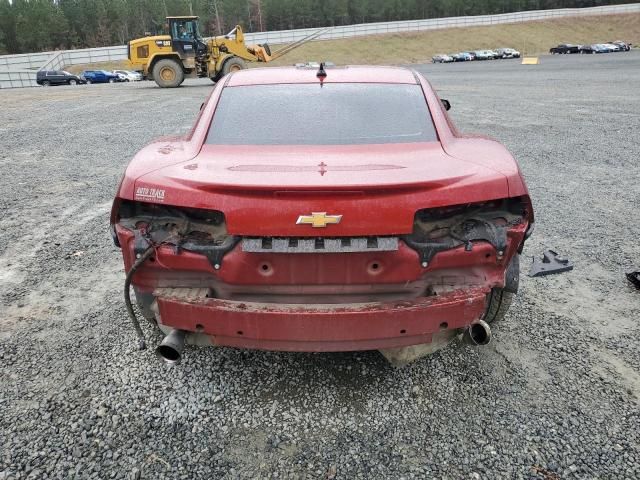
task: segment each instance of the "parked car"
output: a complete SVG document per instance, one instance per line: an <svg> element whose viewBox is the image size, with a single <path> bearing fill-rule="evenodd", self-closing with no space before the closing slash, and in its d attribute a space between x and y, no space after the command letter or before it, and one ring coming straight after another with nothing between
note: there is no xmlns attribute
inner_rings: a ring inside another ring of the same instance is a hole
<svg viewBox="0 0 640 480"><path fill-rule="evenodd" d="M86 84L85 80L66 71L47 71L41 70L36 73L36 83L43 86L68 85Z"/></svg>
<svg viewBox="0 0 640 480"><path fill-rule="evenodd" d="M602 46L598 44L593 44L591 45L582 45L580 48L581 53L586 54L592 54L607 53L610 51L609 50Z"/></svg>
<svg viewBox="0 0 640 480"><path fill-rule="evenodd" d="M425 343L435 350L462 334L466 341L479 346L489 343L491 323L503 316L519 282L519 253L533 228L533 211L525 182L513 157L498 141L458 135L443 112L446 107L419 71L388 67L381 78L379 68L356 67L320 70L314 83L305 68L250 69L232 73L204 103L191 135L173 140L160 139L138 152L126 169L113 201L110 228L116 245L121 248L126 272L125 302L143 348L144 342L128 290L132 284L141 313L167 335L155 351L168 363L179 362L186 342L243 348L289 351L345 351L400 348ZM320 88L322 79L334 77L330 88Z"/></svg>
<svg viewBox="0 0 640 480"><path fill-rule="evenodd" d="M86 70L82 72L81 77L85 79L87 84L96 83L113 83L122 81L118 75L104 70Z"/></svg>
<svg viewBox="0 0 640 480"><path fill-rule="evenodd" d="M555 54L573 54L580 53L580 45L570 44L559 44L559 45L550 49L548 53Z"/></svg>
<svg viewBox="0 0 640 480"><path fill-rule="evenodd" d="M473 60L475 58L468 52L461 52L459 53L453 54L451 55L454 61L454 62L469 61Z"/></svg>
<svg viewBox="0 0 640 480"><path fill-rule="evenodd" d="M439 54L432 57L432 63L449 63L454 61L454 59L450 56L446 54Z"/></svg>
<svg viewBox="0 0 640 480"><path fill-rule="evenodd" d="M600 48L604 50L605 53L611 53L617 51L618 48L619 50L619 47L616 47L613 45L601 43L599 44L597 44Z"/></svg>
<svg viewBox="0 0 640 480"><path fill-rule="evenodd" d="M496 51L500 58L504 59L509 58L519 58L520 56L520 52L514 49L510 48L498 48Z"/></svg>
<svg viewBox="0 0 640 480"><path fill-rule="evenodd" d="M631 48L632 44L621 41L617 40L619 41L608 42L615 45L616 45L620 47L621 51L629 51Z"/></svg>
<svg viewBox="0 0 640 480"><path fill-rule="evenodd" d="M462 53L467 55L468 56L470 60L476 60L476 56L475 52L471 51L464 51L466 52L462 52Z"/></svg>
<svg viewBox="0 0 640 480"><path fill-rule="evenodd" d="M112 73L116 74L123 81L129 82L130 81L139 81L143 80L143 77L141 73L133 71L125 70L114 70Z"/></svg>
<svg viewBox="0 0 640 480"><path fill-rule="evenodd" d="M621 47L618 45L610 43L601 44L611 52L617 52L622 51Z"/></svg>
<svg viewBox="0 0 640 480"><path fill-rule="evenodd" d="M487 60L494 59L495 57L495 52L493 52L489 50L478 50L474 51L476 61L477 60Z"/></svg>

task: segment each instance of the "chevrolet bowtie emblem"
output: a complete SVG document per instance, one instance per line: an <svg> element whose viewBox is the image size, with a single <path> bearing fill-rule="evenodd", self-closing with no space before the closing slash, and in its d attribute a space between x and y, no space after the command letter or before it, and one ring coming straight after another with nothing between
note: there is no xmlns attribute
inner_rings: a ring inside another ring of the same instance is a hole
<svg viewBox="0 0 640 480"><path fill-rule="evenodd" d="M330 224L337 224L341 222L342 215L327 215L326 212L312 212L312 215L300 215L297 220L296 224L309 224L316 228L323 228Z"/></svg>

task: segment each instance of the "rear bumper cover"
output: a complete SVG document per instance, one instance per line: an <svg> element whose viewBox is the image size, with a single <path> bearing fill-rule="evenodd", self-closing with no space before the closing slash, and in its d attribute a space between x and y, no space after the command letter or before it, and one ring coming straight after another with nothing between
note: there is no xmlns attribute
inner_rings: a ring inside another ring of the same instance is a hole
<svg viewBox="0 0 640 480"><path fill-rule="evenodd" d="M441 295L401 301L357 304L325 305L274 304L223 300L204 297L205 289L198 295L198 289L159 289L154 292L159 312L159 321L165 326L208 335L214 345L258 349L286 351L346 351L380 349L406 346L432 342L432 335L439 331L461 329L480 318L484 311L487 290L483 288L474 288Z"/></svg>

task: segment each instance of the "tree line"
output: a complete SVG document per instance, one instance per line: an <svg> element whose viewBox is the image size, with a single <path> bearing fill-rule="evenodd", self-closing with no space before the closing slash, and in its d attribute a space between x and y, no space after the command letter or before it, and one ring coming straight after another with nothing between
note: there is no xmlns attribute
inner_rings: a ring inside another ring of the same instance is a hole
<svg viewBox="0 0 640 480"><path fill-rule="evenodd" d="M517 11L555 8L584 7L633 2L621 0L477 0L471 2L466 0L0 0L0 54L10 54L67 49L121 45L132 39L149 34L164 33L165 17L172 15L199 15L202 36L212 36L226 33L240 23L246 31L263 31L330 26L375 22L503 13Z"/></svg>

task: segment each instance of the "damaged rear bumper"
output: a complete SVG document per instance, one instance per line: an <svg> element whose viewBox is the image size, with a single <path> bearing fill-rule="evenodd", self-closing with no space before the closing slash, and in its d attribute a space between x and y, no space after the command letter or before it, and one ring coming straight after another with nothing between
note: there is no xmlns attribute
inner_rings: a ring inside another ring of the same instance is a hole
<svg viewBox="0 0 640 480"><path fill-rule="evenodd" d="M424 297L412 300L355 304L324 305L274 304L225 300L206 297L207 289L175 288L161 288L154 291L161 326L207 335L213 345L258 349L288 351L313 351L318 352L384 349L429 343L437 332L454 331L464 328L481 317L484 311L487 291L483 288L474 288L431 297Z"/></svg>

